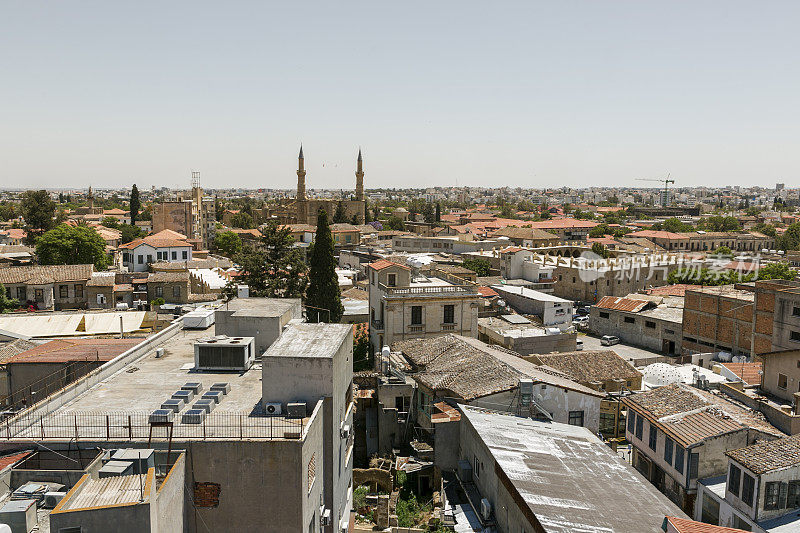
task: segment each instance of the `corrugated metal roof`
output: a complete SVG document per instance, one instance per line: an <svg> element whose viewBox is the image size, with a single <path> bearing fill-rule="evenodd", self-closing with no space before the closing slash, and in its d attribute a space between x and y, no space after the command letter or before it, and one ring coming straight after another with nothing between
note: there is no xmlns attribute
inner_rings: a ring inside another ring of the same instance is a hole
<svg viewBox="0 0 800 533"><path fill-rule="evenodd" d="M124 504L133 504L138 503L144 489L144 500L149 502L149 493L147 489L149 480L140 479L138 475L125 475L97 479L87 478L79 488L78 492L63 505L59 507L60 511L103 507Z"/></svg>
<svg viewBox="0 0 800 533"><path fill-rule="evenodd" d="M595 306L599 308L633 312L639 312L652 302L646 300L642 300L622 297L604 296Z"/></svg>
<svg viewBox="0 0 800 533"><path fill-rule="evenodd" d="M144 311L127 311L125 312L101 313L80 313L13 316L0 316L0 329L6 330L33 338L81 336L86 335L115 334L120 333L120 316L123 320L123 331L127 333L139 330L146 314Z"/></svg>
<svg viewBox="0 0 800 533"><path fill-rule="evenodd" d="M697 412L678 415L660 420L662 429L666 433L685 446L689 446L703 441L708 438L745 429L746 427L719 411L704 410Z"/></svg>

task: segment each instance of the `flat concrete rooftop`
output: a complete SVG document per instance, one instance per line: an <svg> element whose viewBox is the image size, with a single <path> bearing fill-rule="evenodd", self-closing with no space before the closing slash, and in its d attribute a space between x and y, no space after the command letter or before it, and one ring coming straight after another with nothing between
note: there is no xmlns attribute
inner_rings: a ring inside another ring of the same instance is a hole
<svg viewBox="0 0 800 533"><path fill-rule="evenodd" d="M332 358L353 328L349 324L301 323L289 328L268 348L262 357L309 357Z"/></svg>
<svg viewBox="0 0 800 533"><path fill-rule="evenodd" d="M81 393L39 421L38 413L30 428L24 429L24 421L17 424L18 437L26 436L41 439L75 437L76 430L82 439L97 437L112 440L116 437L135 440L148 437L149 427L148 416L186 383L197 382L202 384L200 395L196 396L174 416L173 439L238 438L299 438L307 419L289 419L265 416L261 402L262 390L262 372L260 363L243 372L214 372L194 370L194 341L211 335L211 329L203 330L181 330L174 336L158 346L164 348L164 356L156 358L154 349ZM182 415L215 383L229 383L230 390L206 417L204 424L182 424ZM161 437L167 434L165 428L154 430L154 435ZM7 437L8 428L4 430L0 437ZM135 426L129 431L128 424ZM315 406L309 406L310 413Z"/></svg>
<svg viewBox="0 0 800 533"><path fill-rule="evenodd" d="M300 299L258 298L236 298L219 307L219 310L225 310L234 311L236 314L246 316L278 317L283 315L292 308L300 305Z"/></svg>

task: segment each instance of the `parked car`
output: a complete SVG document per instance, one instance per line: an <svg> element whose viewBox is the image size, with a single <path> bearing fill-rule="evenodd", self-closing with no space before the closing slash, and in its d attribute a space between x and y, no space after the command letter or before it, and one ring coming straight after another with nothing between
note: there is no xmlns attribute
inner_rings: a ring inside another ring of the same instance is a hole
<svg viewBox="0 0 800 533"><path fill-rule="evenodd" d="M577 328L585 327L588 326L588 317L584 316L580 316L573 319L572 324Z"/></svg>
<svg viewBox="0 0 800 533"><path fill-rule="evenodd" d="M581 339L577 339L576 342L576 351L582 351L584 347L584 344L582 340Z"/></svg>
<svg viewBox="0 0 800 533"><path fill-rule="evenodd" d="M621 341L620 340L617 336L606 335L602 337L601 338L601 345L605 346L609 346L617 344Z"/></svg>
<svg viewBox="0 0 800 533"><path fill-rule="evenodd" d="M582 307L577 307L575 310L575 314L579 316L588 316L590 313L590 309L587 305Z"/></svg>

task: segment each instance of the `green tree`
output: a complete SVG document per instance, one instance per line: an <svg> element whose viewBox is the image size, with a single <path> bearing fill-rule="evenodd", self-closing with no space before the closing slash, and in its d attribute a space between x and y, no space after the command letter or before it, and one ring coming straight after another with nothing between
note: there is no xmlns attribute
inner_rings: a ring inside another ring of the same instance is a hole
<svg viewBox="0 0 800 533"><path fill-rule="evenodd" d="M372 211L369 207L367 202L365 202L364 213L364 224L368 224L373 221Z"/></svg>
<svg viewBox="0 0 800 533"><path fill-rule="evenodd" d="M113 229L120 229L120 224L119 220L114 217L107 216L102 219L101 224L102 226Z"/></svg>
<svg viewBox="0 0 800 533"><path fill-rule="evenodd" d="M435 208L435 222L439 223L440 221L441 223L441 204L437 201Z"/></svg>
<svg viewBox="0 0 800 533"><path fill-rule="evenodd" d="M488 260L481 258L469 258L462 261L461 266L468 269L473 271L480 277L488 276L490 272L491 266Z"/></svg>
<svg viewBox="0 0 800 533"><path fill-rule="evenodd" d="M62 224L43 234L38 240L36 246L36 252L40 263L46 265L69 264L93 264L97 270L105 270L109 264L109 259L105 249L105 242L95 229L89 226L81 225L74 227Z"/></svg>
<svg viewBox="0 0 800 533"><path fill-rule="evenodd" d="M776 244L779 249L786 250L796 250L800 249L800 221L787 227L783 235L777 238Z"/></svg>
<svg viewBox="0 0 800 533"><path fill-rule="evenodd" d="M129 205L129 209L130 215L131 225L135 225L136 221L138 220L140 208L141 207L138 187L134 183L131 190Z"/></svg>
<svg viewBox="0 0 800 533"><path fill-rule="evenodd" d="M20 206L21 213L26 225L27 237L28 243L33 244L35 240L53 227L56 210L56 204L45 190L27 191L23 194Z"/></svg>
<svg viewBox="0 0 800 533"><path fill-rule="evenodd" d="M144 232L140 227L128 224L123 224L118 227L121 233L121 243L123 244L127 243L144 236Z"/></svg>
<svg viewBox="0 0 800 533"><path fill-rule="evenodd" d="M789 266L787 263L779 262L781 263L769 263L762 265L758 271L757 279L762 280L778 279L793 280L797 278L797 271Z"/></svg>
<svg viewBox="0 0 800 533"><path fill-rule="evenodd" d="M384 225L384 229L394 230L399 231L405 231L405 224L402 219L396 216L393 216L388 219Z"/></svg>
<svg viewBox="0 0 800 533"><path fill-rule="evenodd" d="M347 222L346 210L345 205L343 201L339 201L337 204L333 219L333 223L343 223Z"/></svg>
<svg viewBox="0 0 800 533"><path fill-rule="evenodd" d="M249 214L241 211L231 217L231 225L236 228L247 229L252 229L256 226L253 217Z"/></svg>
<svg viewBox="0 0 800 533"><path fill-rule="evenodd" d="M374 354L370 348L368 328L366 324L361 324L355 327L353 342L353 369L355 372L374 369Z"/></svg>
<svg viewBox="0 0 800 533"><path fill-rule="evenodd" d="M232 231L224 231L222 232L216 233L214 240L214 247L225 256L232 257L241 252L242 248L242 241L239 235Z"/></svg>
<svg viewBox="0 0 800 533"><path fill-rule="evenodd" d="M731 257L733 256L733 252L730 247L724 246L720 246L714 251L714 255L727 257Z"/></svg>
<svg viewBox="0 0 800 533"><path fill-rule="evenodd" d="M761 233L770 237L775 238L776 235L776 231L774 226L770 224L763 223L759 223L753 227L753 231Z"/></svg>
<svg viewBox="0 0 800 533"><path fill-rule="evenodd" d="M321 209L318 213L318 220L313 251L310 260L309 285L306 296L306 303L310 306L307 310L307 315L310 322L339 322L344 312L337 275L335 271L336 263L334 255L334 243L328 220L327 213Z"/></svg>
<svg viewBox="0 0 800 533"><path fill-rule="evenodd" d="M262 240L255 245L243 243L243 251L235 256L234 260L241 268L240 282L249 286L250 294L257 297L272 297L299 298L303 296L307 283L307 267L303 260L303 254L295 245L289 228L279 226L276 220L270 220L261 228Z"/></svg>
<svg viewBox="0 0 800 533"><path fill-rule="evenodd" d="M601 257L605 259L611 255L608 251L605 246L598 242L593 243L591 248L592 252Z"/></svg>
<svg viewBox="0 0 800 533"><path fill-rule="evenodd" d="M661 223L657 223L653 225L653 229L658 230L662 230L674 233L687 232L693 231L694 227L690 224L684 223L677 218L673 217L665 220Z"/></svg>
<svg viewBox="0 0 800 533"><path fill-rule="evenodd" d="M18 300L10 298L7 294L6 289L2 283L0 283L0 313L4 313L19 308L20 304Z"/></svg>
<svg viewBox="0 0 800 533"><path fill-rule="evenodd" d="M234 279L230 279L223 288L221 292L222 300L226 303L237 297L238 292L237 283Z"/></svg>

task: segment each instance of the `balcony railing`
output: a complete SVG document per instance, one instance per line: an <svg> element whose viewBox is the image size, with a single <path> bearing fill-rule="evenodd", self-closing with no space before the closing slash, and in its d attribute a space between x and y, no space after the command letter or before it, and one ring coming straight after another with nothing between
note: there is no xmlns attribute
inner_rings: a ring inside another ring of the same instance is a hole
<svg viewBox="0 0 800 533"><path fill-rule="evenodd" d="M408 326L409 332L414 333L422 332L424 330L424 326L422 325L410 325Z"/></svg>
<svg viewBox="0 0 800 533"><path fill-rule="evenodd" d="M453 323L443 323L441 326L441 330L444 331L454 331L456 325Z"/></svg>
<svg viewBox="0 0 800 533"><path fill-rule="evenodd" d="M388 295L425 295L442 294L465 295L478 295L477 287L465 285L452 285L409 287L389 287L380 283L380 289Z"/></svg>
<svg viewBox="0 0 800 533"><path fill-rule="evenodd" d="M372 318L371 323L372 327L378 330L383 330L384 328L384 324L383 320L376 319Z"/></svg>

